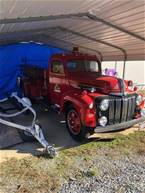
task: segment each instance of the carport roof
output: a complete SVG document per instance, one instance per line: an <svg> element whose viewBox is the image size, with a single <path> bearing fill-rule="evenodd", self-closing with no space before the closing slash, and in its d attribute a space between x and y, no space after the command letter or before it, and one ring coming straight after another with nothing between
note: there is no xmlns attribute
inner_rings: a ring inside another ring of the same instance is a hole
<svg viewBox="0 0 145 193"><path fill-rule="evenodd" d="M35 41L71 50L73 46L79 46L82 52L97 54L105 60L123 60L127 55L127 60L145 60L145 0L70 0L0 0L0 45L24 41Z"/></svg>

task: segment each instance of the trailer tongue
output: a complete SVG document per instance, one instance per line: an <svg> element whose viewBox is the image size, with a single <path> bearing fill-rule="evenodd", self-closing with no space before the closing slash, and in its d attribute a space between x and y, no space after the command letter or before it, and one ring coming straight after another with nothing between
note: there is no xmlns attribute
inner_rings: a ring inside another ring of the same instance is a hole
<svg viewBox="0 0 145 193"><path fill-rule="evenodd" d="M0 112L0 123L5 125L11 127L15 128L28 133L28 137L29 136L33 137L32 136L39 141L39 143L43 146L46 153L52 158L56 155L56 152L53 146L51 146L45 138L43 134L43 132L41 126L36 119L36 114L35 110L31 107L31 104L28 98L22 98L18 97L14 92L10 97L5 100L11 100L12 98L14 99L17 106L21 107L21 110L18 111L13 113L9 113L10 111L15 109L3 109L1 106L0 110L3 112ZM29 111L33 115L33 119L31 123L32 124L28 126L24 126L20 124L15 123L13 119L16 117ZM2 103L5 102L4 100L0 102ZM10 120L7 120L8 119Z"/></svg>

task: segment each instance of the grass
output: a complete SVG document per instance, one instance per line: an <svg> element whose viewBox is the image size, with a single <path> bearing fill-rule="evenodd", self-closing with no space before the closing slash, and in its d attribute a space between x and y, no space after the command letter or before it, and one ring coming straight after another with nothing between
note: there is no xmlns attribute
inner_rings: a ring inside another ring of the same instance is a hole
<svg viewBox="0 0 145 193"><path fill-rule="evenodd" d="M145 97L145 90L139 90L138 93L142 93Z"/></svg>
<svg viewBox="0 0 145 193"><path fill-rule="evenodd" d="M120 135L116 135L115 139L110 140L106 141L94 141L69 149L64 150L59 153L58 157L51 159L47 158L47 156L32 157L28 157L20 160L14 159L2 163L0 167L0 193L36 193L57 192L59 189L62 183L69 179L81 179L89 177L90 178L99 175L99 171L96 165L93 164L93 160L102 153L105 152L106 159L110 157L113 159L120 159L120 155L128 155L132 154L145 155L145 131L141 131L130 134L127 136ZM107 151L103 150L107 149Z"/></svg>

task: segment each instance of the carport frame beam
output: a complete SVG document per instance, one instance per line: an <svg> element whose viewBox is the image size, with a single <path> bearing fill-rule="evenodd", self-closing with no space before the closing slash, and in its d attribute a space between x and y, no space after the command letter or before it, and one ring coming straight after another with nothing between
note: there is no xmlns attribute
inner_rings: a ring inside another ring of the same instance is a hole
<svg viewBox="0 0 145 193"><path fill-rule="evenodd" d="M82 37L89 40L102 44L106 45L110 47L112 47L119 50L123 53L124 59L125 60L127 60L127 55L126 50L120 47L115 45L102 40L97 39L86 35L72 30L70 29L59 26L59 27L56 28L60 30L61 30L61 31L70 33L75 35L78 36Z"/></svg>
<svg viewBox="0 0 145 193"><path fill-rule="evenodd" d="M63 40L58 39L60 38L55 38L49 35L45 34L42 35L44 36L48 36L46 37L53 38L56 42L57 40L62 42L66 44L71 44L72 46L76 46L81 48L84 49L89 50L98 54L100 58L101 63L103 60L103 56L101 52L97 50L93 49L83 46L81 46L77 44L67 41ZM72 51L70 50L68 49L68 51ZM59 29L59 28L58 27L58 29Z"/></svg>
<svg viewBox="0 0 145 193"><path fill-rule="evenodd" d="M54 15L44 16L31 17L23 18L17 18L5 19L7 18L3 19L0 19L0 24L5 24L16 23L29 22L46 21L51 20L64 19L73 18L71 19L75 18L79 18L86 17L86 19L89 18L91 20L103 23L103 24L118 30L129 35L141 40L145 41L145 38L137 34L127 30L124 28L107 21L99 17L94 14L92 14L94 13L90 11L88 12L79 13L67 14Z"/></svg>
<svg viewBox="0 0 145 193"><path fill-rule="evenodd" d="M74 35L79 36L92 41L103 44L116 49L120 50L123 54L124 58L123 73L123 81L125 78L125 71L126 65L127 55L126 50L120 47L113 44L111 44L107 42L100 40L99 40L95 38L93 38L84 34L82 34L80 33L67 28L60 27L56 27L62 31L74 34ZM125 93L125 89L123 84L123 96Z"/></svg>
<svg viewBox="0 0 145 193"><path fill-rule="evenodd" d="M118 30L131 36L141 40L144 41L145 41L145 38L139 35L129 31L124 28L107 21L97 16L90 11L88 12L79 13L69 14L54 15L46 16L33 17L23 18L19 18L5 19L1 19L0 22L1 24L16 23L26 22L39 21L55 20L58 19L66 19L75 17L80 18L84 17L89 18L89 19L94 21L103 23L103 24ZM126 53L125 49L122 48L118 46L114 45L111 44L104 41L99 41L96 38L95 42L97 40L97 42L102 43L109 46L113 47L122 51L124 55L124 63L123 78L124 80L125 72L125 65L127 57L127 53Z"/></svg>
<svg viewBox="0 0 145 193"><path fill-rule="evenodd" d="M114 24L103 19L97 16L91 12L88 12L86 16L90 19L97 22L100 22L108 26L118 30L122 32L127 34L128 35L132 36L143 41L145 41L145 38L137 34L127 30L124 28Z"/></svg>

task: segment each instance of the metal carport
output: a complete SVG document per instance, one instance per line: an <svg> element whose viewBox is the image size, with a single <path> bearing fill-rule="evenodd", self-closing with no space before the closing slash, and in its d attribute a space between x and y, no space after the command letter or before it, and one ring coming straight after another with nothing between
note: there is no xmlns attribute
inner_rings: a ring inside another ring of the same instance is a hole
<svg viewBox="0 0 145 193"><path fill-rule="evenodd" d="M48 0L0 0L0 45L8 44L25 41L29 41L40 42L69 50L72 50L72 46L79 46L81 51L86 53L97 54L101 60L107 61L138 60L145 60L145 26L144 22L145 18L144 12L145 12L145 0L77 0L72 1L70 0L60 0L56 1Z"/></svg>
<svg viewBox="0 0 145 193"><path fill-rule="evenodd" d="M24 41L35 41L71 50L73 45L78 45L82 52L93 53L97 53L103 60L107 61L111 60L116 61L127 59L128 60L145 60L145 14L144 16L145 8L145 0L103 0L105 1L97 0L77 0L73 1L69 0L61 0L57 1L47 0L40 1L36 0L0 0L0 45Z"/></svg>

